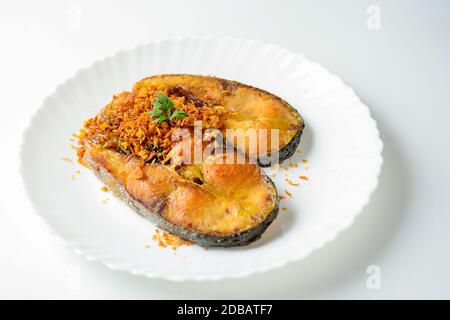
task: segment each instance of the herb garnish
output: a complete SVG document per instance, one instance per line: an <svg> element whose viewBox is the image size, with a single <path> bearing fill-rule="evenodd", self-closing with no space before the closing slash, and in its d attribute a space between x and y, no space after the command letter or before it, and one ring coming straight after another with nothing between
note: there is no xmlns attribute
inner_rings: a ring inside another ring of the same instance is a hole
<svg viewBox="0 0 450 320"><path fill-rule="evenodd" d="M170 122L176 119L181 119L186 117L189 115L185 111L178 109L173 110L174 103L166 96L162 93L158 93L155 100L152 103L153 109L148 111L149 115L156 118L153 123L159 124L164 121L168 121Z"/></svg>

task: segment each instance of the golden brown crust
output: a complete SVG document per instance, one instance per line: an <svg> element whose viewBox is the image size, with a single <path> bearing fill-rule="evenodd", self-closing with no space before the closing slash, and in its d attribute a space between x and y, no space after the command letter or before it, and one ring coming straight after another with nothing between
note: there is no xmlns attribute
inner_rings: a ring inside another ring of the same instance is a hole
<svg viewBox="0 0 450 320"><path fill-rule="evenodd" d="M185 166L199 171L202 178L201 184L192 181L181 175L170 167L158 164L146 164L141 167L140 162L111 150L98 150L94 148L87 148L85 155L92 170L103 168L116 180L132 198L140 203L149 211L160 216L171 224L190 229L207 235L228 236L251 229L264 221L277 205L277 195L273 184L269 183L255 164L239 164L233 165L206 163L195 165ZM109 181L108 186L114 188L115 181ZM136 176L136 171L142 171L142 175Z"/></svg>

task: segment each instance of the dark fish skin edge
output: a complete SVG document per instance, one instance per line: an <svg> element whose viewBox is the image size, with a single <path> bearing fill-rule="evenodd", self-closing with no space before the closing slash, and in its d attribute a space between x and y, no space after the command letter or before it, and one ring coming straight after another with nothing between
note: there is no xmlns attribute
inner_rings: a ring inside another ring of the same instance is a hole
<svg viewBox="0 0 450 320"><path fill-rule="evenodd" d="M301 140L301 136L303 132L303 130L305 126L303 121L300 117L301 121L301 127L297 132L296 134L286 146L279 150L279 156L278 161L274 161L270 156L268 157L259 157L257 160L257 164L261 167L269 167L274 164L276 163L280 163L289 158L293 155L299 144Z"/></svg>
<svg viewBox="0 0 450 320"><path fill-rule="evenodd" d="M115 179L106 169L85 155L83 159L88 165L99 179L111 189L115 191L117 197L124 201L127 205L137 213L154 224L158 227L184 240L192 242L203 247L234 247L247 245L259 239L270 224L274 221L278 214L279 210L279 201L277 191L275 186L271 179L263 173L264 180L275 190L276 203L271 213L259 224L253 228L245 231L236 233L229 236L219 236L206 234L172 224L166 220L159 214L153 213L146 208L138 201L131 196L125 189L122 184Z"/></svg>
<svg viewBox="0 0 450 320"><path fill-rule="evenodd" d="M300 122L300 129L296 133L294 137L290 141L290 142L278 151L278 160L273 155L265 156L261 156L255 157L250 159L250 162L256 163L259 166L264 168L271 167L273 164L280 163L289 158L294 154L298 146L301 141L301 136L305 127L304 121L295 109L295 111L298 115ZM225 139L224 140L224 144L232 144ZM236 152L238 150L235 148Z"/></svg>
<svg viewBox="0 0 450 320"><path fill-rule="evenodd" d="M300 127L291 141L278 151L278 161L270 156L260 156L256 159L256 163L261 167L269 167L276 163L280 163L289 158L293 155L301 140L301 136L305 127L305 124L303 119L299 112L283 99L265 90L248 85L240 83L240 82L213 77L208 78L213 78L223 82L227 85L245 87L254 89L267 94L273 97L289 108L295 113L300 123Z"/></svg>

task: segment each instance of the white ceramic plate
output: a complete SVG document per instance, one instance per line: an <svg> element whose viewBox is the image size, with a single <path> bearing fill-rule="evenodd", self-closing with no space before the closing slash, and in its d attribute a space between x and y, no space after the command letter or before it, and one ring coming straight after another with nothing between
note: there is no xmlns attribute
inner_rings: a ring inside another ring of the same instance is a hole
<svg viewBox="0 0 450 320"><path fill-rule="evenodd" d="M111 268L149 277L176 280L213 280L241 277L283 266L290 261L301 259L331 240L340 232L350 226L375 189L382 162L381 153L382 147L375 121L370 117L369 110L343 82L319 65L300 55L274 45L234 38L203 37L163 40L122 51L81 70L59 86L44 102L33 118L25 134L21 157L22 161L22 172L27 190L36 211L63 242L89 259L100 261ZM169 248L160 248L152 238L154 226L109 194L100 191L101 184L87 169L60 159L64 157L76 158L70 147L71 134L78 132L83 120L94 115L117 92L130 89L133 83L144 77L161 73L185 73L213 75L255 86L278 95L297 108L306 121L306 128L299 148L301 152L285 162L286 167L293 162L289 169L267 169L269 174L276 174L274 180L281 195L287 190L293 195L281 201L281 206L285 208L259 241L247 247L228 249L205 249L195 246L182 246L175 252ZM300 182L300 186L295 187L287 183L286 176L294 183ZM310 180L303 180L298 176L307 176Z"/></svg>

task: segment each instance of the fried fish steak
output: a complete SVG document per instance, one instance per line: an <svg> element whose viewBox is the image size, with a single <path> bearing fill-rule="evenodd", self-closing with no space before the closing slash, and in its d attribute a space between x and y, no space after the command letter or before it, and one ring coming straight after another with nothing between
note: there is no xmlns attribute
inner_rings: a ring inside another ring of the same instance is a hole
<svg viewBox="0 0 450 320"><path fill-rule="evenodd" d="M279 203L276 189L272 181L262 173L261 169L256 164L218 164L207 161L200 164L179 166L172 166L157 164L147 164L113 150L99 149L88 145L84 153L83 161L112 191L135 211L161 228L185 240L190 241L204 247L229 247L246 245L258 239L278 214Z"/></svg>
<svg viewBox="0 0 450 320"><path fill-rule="evenodd" d="M238 146L237 139L232 138L229 142L233 143L261 166L266 167L276 162L280 162L292 156L298 146L305 125L303 119L297 111L284 100L266 91L234 81L214 77L184 74L164 74L146 78L136 83L133 88L133 93L137 95L149 87L154 87L163 90L168 90L173 94L183 96L198 107L205 105L216 105L223 106L227 112L221 118L223 125L221 129L224 138L228 129L232 129L244 138L242 145ZM258 145L251 149L249 141L256 130ZM278 130L277 139L273 139L271 132L274 129ZM267 140L260 140L262 136L267 136Z"/></svg>

